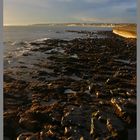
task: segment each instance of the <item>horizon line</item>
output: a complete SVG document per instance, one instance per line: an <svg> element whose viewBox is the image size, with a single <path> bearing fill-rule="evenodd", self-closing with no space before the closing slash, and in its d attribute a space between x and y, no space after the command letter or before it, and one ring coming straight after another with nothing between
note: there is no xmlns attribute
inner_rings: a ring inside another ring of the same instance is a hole
<svg viewBox="0 0 140 140"><path fill-rule="evenodd" d="M109 22L111 23L104 23L100 22L94 23L90 22L92 23L86 22L51 22L53 23L49 22L51 23L38 23L24 24L3 24L4 28L6 26L30 26L39 25L43 25L56 24L56 25L59 24L88 24L86 25L95 24L138 24L135 22L122 22L118 23L120 22L116 23L112 22L113 23Z"/></svg>

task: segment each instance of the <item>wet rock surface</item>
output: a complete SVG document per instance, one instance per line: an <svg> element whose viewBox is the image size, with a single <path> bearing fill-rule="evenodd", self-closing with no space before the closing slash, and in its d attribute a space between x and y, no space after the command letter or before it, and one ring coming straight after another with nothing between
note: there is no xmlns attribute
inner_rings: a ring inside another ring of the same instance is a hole
<svg viewBox="0 0 140 140"><path fill-rule="evenodd" d="M4 133L5 139L14 140L93 140L119 140L136 139L136 39L127 39L116 35L109 31L101 31L97 33L107 37L103 38L94 38L90 37L85 39L77 38L73 40L48 39L41 42L30 42L32 48L28 54L24 53L22 57L10 63L8 67L5 68L4 73ZM87 32L82 32L91 36L95 33Z"/></svg>

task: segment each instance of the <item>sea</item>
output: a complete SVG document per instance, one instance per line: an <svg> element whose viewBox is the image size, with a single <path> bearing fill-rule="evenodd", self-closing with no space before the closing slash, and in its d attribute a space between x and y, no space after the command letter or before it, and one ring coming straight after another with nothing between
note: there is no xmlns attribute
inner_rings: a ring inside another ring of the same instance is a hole
<svg viewBox="0 0 140 140"><path fill-rule="evenodd" d="M108 31L113 29L110 27L101 27L77 26L56 25L30 25L28 26L5 26L4 29L4 63L6 67L8 65L6 65L11 59L17 59L21 56L26 52L29 52L30 50L33 46L30 45L30 42L35 41L42 41L45 39L56 39L71 40L77 38L87 38L87 34L77 33L79 32L69 32L72 31L89 31L94 32L94 35L91 37L103 37L102 35L98 36L97 32L100 31Z"/></svg>

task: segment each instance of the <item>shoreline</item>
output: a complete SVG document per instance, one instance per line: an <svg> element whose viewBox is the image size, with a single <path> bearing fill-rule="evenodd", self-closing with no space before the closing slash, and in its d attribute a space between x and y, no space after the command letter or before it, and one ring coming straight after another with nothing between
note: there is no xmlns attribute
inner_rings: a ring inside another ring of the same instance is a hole
<svg viewBox="0 0 140 140"><path fill-rule="evenodd" d="M134 33L127 31L121 30L113 29L113 33L114 33L118 35L122 36L126 38L137 38L136 33L135 35L135 31Z"/></svg>
<svg viewBox="0 0 140 140"><path fill-rule="evenodd" d="M71 138L72 140L85 139L91 140L94 139L110 139L114 140L119 139L129 139L131 136L133 140L136 140L136 40L122 37L115 34L110 31L101 31L95 34L101 35L107 37L93 38L94 32L81 32L89 36L86 38L76 38L72 40L51 39L29 42L33 47L27 54L26 52L17 60L16 60L4 70L4 137L9 140L13 140L26 138L31 139L51 139L65 140Z"/></svg>
<svg viewBox="0 0 140 140"><path fill-rule="evenodd" d="M118 35L128 38L137 38L137 28L136 30L137 27L133 25L130 26L126 25L128 26L118 27L113 28L113 33L117 34Z"/></svg>

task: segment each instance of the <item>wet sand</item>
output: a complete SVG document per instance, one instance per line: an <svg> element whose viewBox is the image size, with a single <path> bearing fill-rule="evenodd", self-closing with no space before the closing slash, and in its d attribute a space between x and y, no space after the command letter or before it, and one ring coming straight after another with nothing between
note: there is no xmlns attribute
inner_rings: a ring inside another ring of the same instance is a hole
<svg viewBox="0 0 140 140"><path fill-rule="evenodd" d="M125 38L117 35L109 31L96 32L97 35L105 36L100 38L92 38L93 32L83 32L83 34L87 34L88 37L83 39L79 38L71 40L50 39L44 40L41 42L34 41L29 43L34 47L27 53L24 53L23 56L15 60L5 68L4 73L4 134L5 140L75 140L136 140L136 39Z"/></svg>

